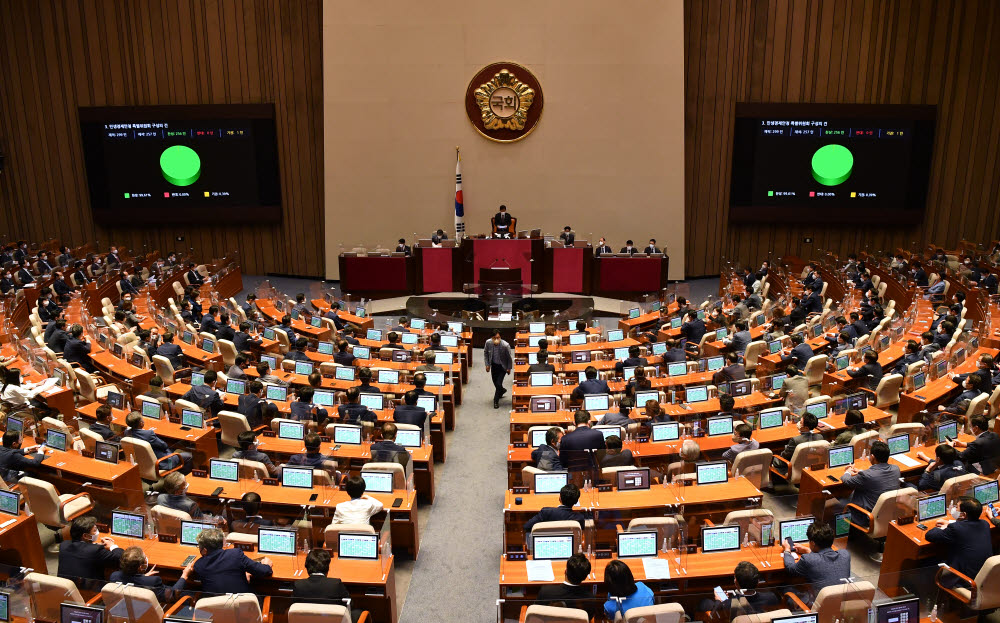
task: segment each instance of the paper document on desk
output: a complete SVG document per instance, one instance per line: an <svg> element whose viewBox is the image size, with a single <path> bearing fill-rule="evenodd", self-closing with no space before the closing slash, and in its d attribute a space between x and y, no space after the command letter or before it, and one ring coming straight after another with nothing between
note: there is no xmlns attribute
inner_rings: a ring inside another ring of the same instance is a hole
<svg viewBox="0 0 1000 623"><path fill-rule="evenodd" d="M549 582L554 581L554 574L551 561L545 560L540 561L526 561L526 569L529 582Z"/></svg>
<svg viewBox="0 0 1000 623"><path fill-rule="evenodd" d="M896 454L891 457L898 461L900 463L907 467L916 467L922 464L920 460L912 458L907 455L903 454Z"/></svg>
<svg viewBox="0 0 1000 623"><path fill-rule="evenodd" d="M645 576L648 580L659 579L670 579L670 573L669 562L667 559L655 558L642 558Z"/></svg>

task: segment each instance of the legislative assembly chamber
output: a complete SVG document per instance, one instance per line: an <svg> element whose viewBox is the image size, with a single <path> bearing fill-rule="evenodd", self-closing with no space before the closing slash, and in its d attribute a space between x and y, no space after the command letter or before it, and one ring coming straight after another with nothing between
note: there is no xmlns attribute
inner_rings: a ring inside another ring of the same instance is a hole
<svg viewBox="0 0 1000 623"><path fill-rule="evenodd" d="M1000 622L1000 3L995 0L535 0L531 2L284 0L3 0L0 17L0 623L917 623Z"/></svg>

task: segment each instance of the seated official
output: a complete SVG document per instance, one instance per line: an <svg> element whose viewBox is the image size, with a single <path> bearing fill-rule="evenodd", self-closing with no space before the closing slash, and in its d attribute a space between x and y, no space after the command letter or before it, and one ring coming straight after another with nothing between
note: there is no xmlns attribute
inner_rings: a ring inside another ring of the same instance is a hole
<svg viewBox="0 0 1000 623"><path fill-rule="evenodd" d="M560 241L567 247L571 247L574 246L575 240L575 235L572 231L571 227L567 225L563 229L559 236Z"/></svg>
<svg viewBox="0 0 1000 623"><path fill-rule="evenodd" d="M160 603L171 601L185 588L188 579L193 570L194 561L188 564L182 571L179 579L172 585L167 587L157 573L155 565L150 569L147 557L142 548L133 545L123 551L120 561L120 569L111 574L109 581L115 583L129 584L152 591Z"/></svg>
<svg viewBox="0 0 1000 623"><path fill-rule="evenodd" d="M626 427L634 423L634 420L630 417L634 404L634 399L628 396L625 396L619 400L618 411L609 411L599 420L598 424L603 426L606 425L612 425Z"/></svg>
<svg viewBox="0 0 1000 623"><path fill-rule="evenodd" d="M244 431L239 433L237 439L240 449L233 454L233 459L240 459L262 463L267 470L269 475L273 477L278 474L278 468L273 463L269 455L257 449L258 445L255 432L251 431Z"/></svg>
<svg viewBox="0 0 1000 623"><path fill-rule="evenodd" d="M8 430L4 432L0 449L0 476L6 483L11 484L17 482L20 472L25 471L34 472L34 468L42 463L45 455L39 454L30 456L26 455L36 449L37 445L21 449L22 437L20 431Z"/></svg>
<svg viewBox="0 0 1000 623"><path fill-rule="evenodd" d="M63 352L66 344L70 338L70 333L65 330L66 326L66 322L65 318L58 318L47 326L43 338L47 347L51 349L58 354Z"/></svg>
<svg viewBox="0 0 1000 623"><path fill-rule="evenodd" d="M996 469L997 462L1000 457L1000 437L996 433L989 429L989 419L984 415L980 414L972 417L970 421L972 432L976 438L970 442L966 442L955 440L951 442L953 446L961 450L959 457L969 473L992 474Z"/></svg>
<svg viewBox="0 0 1000 623"><path fill-rule="evenodd" d="M350 497L349 501L339 503L336 507L332 523L337 524L369 524L372 517L382 511L384 507L380 501L365 494L366 484L361 476L357 475L348 477L344 484L344 489Z"/></svg>
<svg viewBox="0 0 1000 623"><path fill-rule="evenodd" d="M399 350L405 350L405 347L399 343L400 337L398 333L394 331L390 331L387 335L387 343L381 345L380 349Z"/></svg>
<svg viewBox="0 0 1000 623"><path fill-rule="evenodd" d="M112 408L105 404L101 404L96 410L95 415L96 421L88 425L88 429L92 432L101 436L104 441L119 441L120 437L111 429L110 425L112 421Z"/></svg>
<svg viewBox="0 0 1000 623"><path fill-rule="evenodd" d="M545 436L545 443L540 445L532 450L531 455L531 460L536 468L545 471L551 471L562 470L563 468L559 458L558 449L560 441L564 434L561 428L555 426L548 429Z"/></svg>
<svg viewBox="0 0 1000 623"><path fill-rule="evenodd" d="M314 405L312 401L314 395L314 391L313 387L300 387L296 392L297 400L290 402L290 419L306 422L314 422L317 424L322 424L327 421L329 416L328 412L325 408Z"/></svg>
<svg viewBox="0 0 1000 623"><path fill-rule="evenodd" d="M781 365L786 366L790 364L794 364L800 369L805 369L806 364L810 358L814 355L812 348L804 341L804 337L800 332L792 335L791 340L793 347L787 356L782 356L780 361Z"/></svg>
<svg viewBox="0 0 1000 623"><path fill-rule="evenodd" d="M596 467L595 452L606 448L606 444L603 434L589 427L591 417L589 412L581 409L574 414L575 430L565 434L560 443L560 461L564 467L570 471L586 471Z"/></svg>
<svg viewBox="0 0 1000 623"><path fill-rule="evenodd" d="M883 376L882 366L878 361L878 355L874 350L869 350L864 353L863 357L865 363L860 367L851 367L847 368L847 372L850 377L861 380L865 388L875 392Z"/></svg>
<svg viewBox="0 0 1000 623"><path fill-rule="evenodd" d="M214 516L203 513L197 502L186 495L189 484L184 476L178 472L172 472L163 478L162 489L163 493L159 494L156 499L156 504L187 513L195 520L216 521Z"/></svg>
<svg viewBox="0 0 1000 623"><path fill-rule="evenodd" d="M645 408L645 413L652 423L674 422L674 420L670 415L662 411L658 401L651 399L646 401Z"/></svg>
<svg viewBox="0 0 1000 623"><path fill-rule="evenodd" d="M391 422L386 422L381 429L381 440L371 445L371 453L373 460L380 460L384 457L390 460L396 455L408 452L407 448L401 445L395 443L397 432L397 428L395 424Z"/></svg>
<svg viewBox="0 0 1000 623"><path fill-rule="evenodd" d="M625 613L632 609L654 605L654 593L642 582L636 582L629 566L625 562L616 559L611 561L605 568L604 577L604 583L608 591L608 599L604 605L605 615L610 619L624 618Z"/></svg>
<svg viewBox="0 0 1000 623"><path fill-rule="evenodd" d="M214 335L217 334L219 327L216 317L219 312L219 307L216 305L211 305L200 321L200 331Z"/></svg>
<svg viewBox="0 0 1000 623"><path fill-rule="evenodd" d="M212 528L204 530L196 537L201 557L194 562L193 571L201 580L203 594L254 593L248 578L269 578L272 574L272 560L266 556L256 561L248 557L243 550L236 548L224 549L225 537L221 530Z"/></svg>
<svg viewBox="0 0 1000 623"><path fill-rule="evenodd" d="M575 485L571 483L560 488L560 507L544 507L530 519L526 523L524 527L526 536L530 536L531 530L534 525L541 522L560 521L578 521L581 527L585 529L585 521L592 517L591 513L574 511L573 507L578 503L580 496L580 489Z"/></svg>
<svg viewBox="0 0 1000 623"><path fill-rule="evenodd" d="M983 353L977 360L977 368L974 372L954 375L950 376L953 381L960 384L969 376L977 376L975 388L984 393L991 393L996 381L1000 381L1000 377L998 377L998 370L995 364L993 356L987 353Z"/></svg>
<svg viewBox="0 0 1000 623"><path fill-rule="evenodd" d="M126 416L126 424L127 428L124 434L125 437L132 437L148 442L157 460L161 459L175 452L162 439L158 437L154 431L144 430L145 418L138 412L133 411ZM193 459L190 452L182 451L176 451L177 456L173 456L158 466L160 470L169 470L180 466L182 475L191 473Z"/></svg>
<svg viewBox="0 0 1000 623"><path fill-rule="evenodd" d="M367 367L361 367L356 374L361 384L358 386L360 393L366 393L375 394L382 393L380 389L372 384L373 374L371 369Z"/></svg>
<svg viewBox="0 0 1000 623"><path fill-rule="evenodd" d="M679 362L686 361L686 353L677 341L669 338L666 342L667 350L663 355L663 363Z"/></svg>
<svg viewBox="0 0 1000 623"><path fill-rule="evenodd" d="M493 223L496 235L500 237L511 237L512 218L510 214L507 213L507 209L505 205L500 205L498 213L495 214Z"/></svg>
<svg viewBox="0 0 1000 623"><path fill-rule="evenodd" d="M247 492L241 497L240 506L244 512L244 516L240 519L233 519L231 531L235 532L249 534L256 534L261 526L266 527L275 525L273 521L265 518L260 515L260 509L262 502L260 495L255 492Z"/></svg>
<svg viewBox="0 0 1000 623"><path fill-rule="evenodd" d="M296 602L317 603L332 603L336 605L347 605L345 601L351 598L350 593L339 578L328 577L330 569L331 558L330 551L323 549L315 548L310 550L305 559L304 565L309 577L298 580L293 583L293 590L292 597ZM358 621L362 615L363 609L351 608L351 621Z"/></svg>
<svg viewBox="0 0 1000 623"><path fill-rule="evenodd" d="M313 432L305 434L304 441L305 453L291 456L288 461L288 466L299 466L312 467L318 469L325 469L333 475L335 472L336 461L335 457L321 454L319 451L321 444L320 436Z"/></svg>
<svg viewBox="0 0 1000 623"><path fill-rule="evenodd" d="M849 445L855 437L868 431L862 411L855 409L849 409L845 414L845 423L846 429L837 435L833 445Z"/></svg>
<svg viewBox="0 0 1000 623"><path fill-rule="evenodd" d="M346 340L341 339L337 343L337 351L332 356L335 363L344 366L353 366L356 358L352 353L348 352L350 345Z"/></svg>
<svg viewBox="0 0 1000 623"><path fill-rule="evenodd" d="M736 590L732 596L723 601L718 601L714 599L704 599L698 611L711 613L711 620L726 620L731 621L738 616L754 614L763 614L778 607L779 601L774 593L766 590L762 591L757 590L760 580L760 573L753 563L746 561L742 561L735 566L734 575Z"/></svg>
<svg viewBox="0 0 1000 623"><path fill-rule="evenodd" d="M298 337L293 328L292 327L292 319L290 314L285 314L282 318L280 324L274 328L279 329L285 333L288 339L290 345L295 344Z"/></svg>
<svg viewBox="0 0 1000 623"><path fill-rule="evenodd" d="M750 317L750 310L742 296L738 293L734 293L729 297L733 305L728 315L733 319L733 322L743 321Z"/></svg>
<svg viewBox="0 0 1000 623"><path fill-rule="evenodd" d="M733 353L744 354L747 347L752 340L752 335L745 320L739 320L734 325L734 332L731 337L724 338L723 342L726 347L730 348Z"/></svg>
<svg viewBox="0 0 1000 623"><path fill-rule="evenodd" d="M264 385L258 380L254 379L247 383L247 393L241 394L238 398L237 412L244 416L251 429L255 429L264 424L263 417L263 408L267 404L263 397Z"/></svg>
<svg viewBox="0 0 1000 623"><path fill-rule="evenodd" d="M958 450L948 444L938 444L935 448L935 459L931 460L924 452L918 452L917 457L928 462L927 466L918 483L918 489L925 491L939 491L945 482L952 478L967 474L965 466L960 459Z"/></svg>
<svg viewBox="0 0 1000 623"><path fill-rule="evenodd" d="M266 361L261 361L255 367L258 374L258 379L263 383L288 387L289 383L272 374L269 365Z"/></svg>
<svg viewBox="0 0 1000 623"><path fill-rule="evenodd" d="M423 431L426 430L427 412L424 408L417 405L418 393L414 390L409 390L404 395L404 403L396 406L393 413L393 421L397 423L407 424L417 426Z"/></svg>
<svg viewBox="0 0 1000 623"><path fill-rule="evenodd" d="M376 414L365 406L360 403L360 396L361 392L359 386L349 387L345 394L346 403L338 406L338 413L343 422L351 424L361 424L364 422L374 423L378 419Z"/></svg>
<svg viewBox="0 0 1000 623"><path fill-rule="evenodd" d="M308 339L304 337L298 337L293 344L292 347L286 355L284 359L295 361L309 362L310 360L305 351L308 345Z"/></svg>
<svg viewBox="0 0 1000 623"><path fill-rule="evenodd" d="M752 438L752 430L750 426L744 423L739 423L734 428L732 439L734 443L722 455L724 459L732 463L739 454L746 451L751 451L759 449L759 442Z"/></svg>
<svg viewBox="0 0 1000 623"><path fill-rule="evenodd" d="M798 424L800 434L789 439L785 447L781 453L781 457L790 461L794 453L796 447L800 444L816 441L820 441L824 439L823 434L814 431L818 426L818 418L813 414L808 412L803 414ZM784 466L784 464L776 461L775 465Z"/></svg>
<svg viewBox="0 0 1000 623"><path fill-rule="evenodd" d="M235 356L233 365L226 371L226 377L229 379L244 380L248 380L248 377L243 368L247 365L247 357L241 353Z"/></svg>
<svg viewBox="0 0 1000 623"><path fill-rule="evenodd" d="M892 372L896 374L905 375L908 366L918 362L924 361L920 354L921 347L915 340L907 340L904 349L904 354L900 362Z"/></svg>
<svg viewBox="0 0 1000 623"><path fill-rule="evenodd" d="M591 563L584 554L579 552L567 559L563 584L546 584L540 588L535 603L558 607L577 608L585 610L592 620L597 614L598 609L593 603L594 594L592 588L581 585L591 573ZM589 599L591 603L582 603Z"/></svg>
<svg viewBox="0 0 1000 623"><path fill-rule="evenodd" d="M634 466L634 458L631 449L623 449L622 439L617 435L609 435L606 439L606 452L600 460L600 467L627 466Z"/></svg>
<svg viewBox="0 0 1000 623"><path fill-rule="evenodd" d="M249 352L262 346L262 340L252 337L249 332L251 326L248 321L244 321L239 324L239 330L234 335L232 340L237 351L243 353Z"/></svg>
<svg viewBox="0 0 1000 623"><path fill-rule="evenodd" d="M642 252L648 255L653 254L657 254L662 253L661 249L656 246L656 240L653 238L651 238L647 246Z"/></svg>
<svg viewBox="0 0 1000 623"><path fill-rule="evenodd" d="M689 345L696 348L700 343L702 338L707 331L704 321L700 320L696 311L691 310L686 313L684 322L680 328L681 339L686 343L685 348Z"/></svg>
<svg viewBox="0 0 1000 623"><path fill-rule="evenodd" d="M221 396L216 388L220 380L216 371L212 370L207 370L204 374L203 385L192 386L181 398L197 405L213 416L217 416L219 412L226 408Z"/></svg>
<svg viewBox="0 0 1000 623"><path fill-rule="evenodd" d="M184 355L181 347L173 343L174 337L174 332L168 331L163 334L162 342L157 348L155 354L167 358L175 371L182 369L185 365Z"/></svg>
<svg viewBox="0 0 1000 623"><path fill-rule="evenodd" d="M982 519L983 505L974 497L964 497L959 504L960 514L957 521L951 523L945 518L938 519L933 528L926 532L925 537L928 542L947 546L945 560L949 567L970 578L975 578L993 551L990 524ZM941 581L947 585L955 586L963 582L954 574L944 574Z"/></svg>
<svg viewBox="0 0 1000 623"><path fill-rule="evenodd" d="M106 568L110 566L118 567L123 551L110 537L101 537L96 524L96 519L92 516L88 515L74 519L69 530L71 540L60 543L59 551L58 576L72 580L83 590L93 590L96 582L103 582Z"/></svg>
<svg viewBox="0 0 1000 623"><path fill-rule="evenodd" d="M529 375L536 372L555 372L555 365L548 363L548 353L544 351L537 353L536 359L537 363L528 365L528 371Z"/></svg>
<svg viewBox="0 0 1000 623"><path fill-rule="evenodd" d="M579 384L573 391L571 395L572 399L576 401L582 401L584 396L590 394L610 394L611 392L608 383L604 380L598 378L598 373L597 368L591 365L585 369L585 375L586 379Z"/></svg>
<svg viewBox="0 0 1000 623"><path fill-rule="evenodd" d="M598 242L594 247L594 257L599 257L604 254L609 254L614 253L612 249L606 242L605 238L601 237Z"/></svg>
<svg viewBox="0 0 1000 623"><path fill-rule="evenodd" d="M837 550L832 549L835 538L835 534L830 524L817 522L810 525L807 530L808 546L796 544L794 550L801 556L796 562L791 554L791 549L786 541L782 542L784 564L786 571L792 575L803 576L811 586L812 594L816 595L824 588L841 584L841 579L851 577L851 557L849 551L845 548ZM802 600L808 605L812 602L811 598Z"/></svg>
<svg viewBox="0 0 1000 623"><path fill-rule="evenodd" d="M163 381L161 377L157 376L153 376L149 381L149 386L142 396L146 396L158 401L163 402L168 398L166 393L163 389Z"/></svg>
<svg viewBox="0 0 1000 623"><path fill-rule="evenodd" d="M730 352L725 355L726 366L714 373L712 379L713 384L717 385L724 382L742 380L747 378L745 366L739 362L739 358L736 352Z"/></svg>
<svg viewBox="0 0 1000 623"><path fill-rule="evenodd" d="M229 313L223 310L219 315L218 322L218 329L215 335L219 339L227 340L235 343L235 337L236 333L230 324L230 317Z"/></svg>
<svg viewBox="0 0 1000 623"><path fill-rule="evenodd" d="M785 397L785 405L793 415L796 420L805 410L805 402L809 397L809 384L808 380L795 365L789 365L784 369L787 376L783 383L781 388L777 393L778 397Z"/></svg>
<svg viewBox="0 0 1000 623"><path fill-rule="evenodd" d="M626 254L633 255L638 253L638 249L633 246L633 241L630 239L626 241L625 245L620 249L619 254Z"/></svg>
<svg viewBox="0 0 1000 623"><path fill-rule="evenodd" d="M646 358L640 356L640 349L638 345L631 345L628 349L628 357L621 361L616 362L615 367L615 373L622 374L624 368L633 367L644 367L648 365L648 362Z"/></svg>
<svg viewBox="0 0 1000 623"><path fill-rule="evenodd" d="M191 285L200 286L204 284L204 278L201 273L196 270L196 266L193 262L189 262L188 266L188 270L186 274L188 281Z"/></svg>
<svg viewBox="0 0 1000 623"><path fill-rule="evenodd" d="M978 374L971 374L963 380L961 384L963 391L959 394L950 402L946 405L940 405L937 411L956 415L964 415L968 409L969 405L973 399L980 395L981 391L977 386L981 383Z"/></svg>
<svg viewBox="0 0 1000 623"><path fill-rule="evenodd" d="M406 243L405 238L400 238L397 243L397 245L393 251L397 253L402 253L406 256L410 256L412 253L411 249Z"/></svg>
<svg viewBox="0 0 1000 623"><path fill-rule="evenodd" d="M90 373L96 372L96 368L90 359L89 355L92 347L89 338L84 335L83 327L78 324L73 324L70 330L70 338L66 341L63 351L63 359L71 364L76 364L80 366Z"/></svg>
<svg viewBox="0 0 1000 623"><path fill-rule="evenodd" d="M882 441L877 441L872 444L870 454L872 465L868 469L858 470L852 465L845 472L841 479L842 483L853 490L849 501L862 509L871 512L882 493L899 489L900 485L900 469L895 465L889 464L890 452L888 445ZM859 512L852 510L852 520L856 525L868 525L868 518Z"/></svg>

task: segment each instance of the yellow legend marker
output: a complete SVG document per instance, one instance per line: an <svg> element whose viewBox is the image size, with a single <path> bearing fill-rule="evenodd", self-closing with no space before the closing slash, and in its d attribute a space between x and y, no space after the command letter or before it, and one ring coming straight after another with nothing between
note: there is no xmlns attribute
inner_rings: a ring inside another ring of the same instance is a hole
<svg viewBox="0 0 1000 623"><path fill-rule="evenodd" d="M208 197L210 196L210 192L209 191L205 191L204 193L204 197ZM853 196L853 193L852 194Z"/></svg>
<svg viewBox="0 0 1000 623"><path fill-rule="evenodd" d="M856 192L851 192L851 198L856 198L857 194Z"/></svg>

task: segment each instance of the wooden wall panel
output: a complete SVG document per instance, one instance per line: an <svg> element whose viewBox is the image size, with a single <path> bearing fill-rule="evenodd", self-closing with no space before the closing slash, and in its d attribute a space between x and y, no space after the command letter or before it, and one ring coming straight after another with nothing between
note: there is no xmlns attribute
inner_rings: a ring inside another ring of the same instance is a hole
<svg viewBox="0 0 1000 623"><path fill-rule="evenodd" d="M321 277L324 273L322 143L322 0L6 0L0 4L0 146L7 155L5 170L0 177L0 234L37 240L58 238L74 245L98 239L102 247L112 242L133 248L192 249L201 258L217 257L232 251L240 252L244 274L278 273ZM77 114L78 106L270 103L276 106L278 151L281 170L283 222L278 225L189 226L155 228L97 227L91 218Z"/></svg>
<svg viewBox="0 0 1000 623"><path fill-rule="evenodd" d="M809 256L826 249L842 253L863 249L877 250L935 242L953 246L962 239L986 242L1000 237L1000 78L1000 4L992 0L956 0L949 2L902 0L685 0L686 98L686 275L697 276L718 273L724 261L759 263L771 250ZM924 224L905 228L830 226L731 225L727 222L735 102L777 102L937 104L938 124Z"/></svg>

